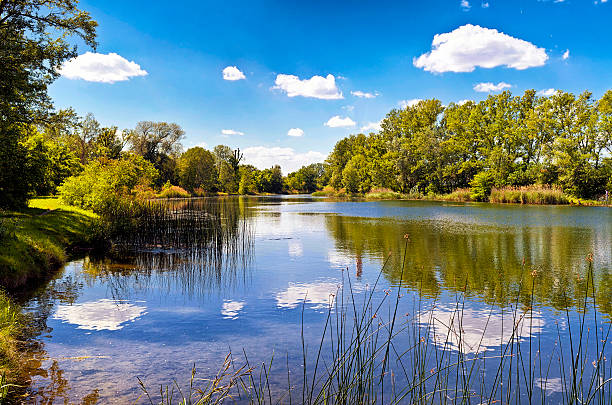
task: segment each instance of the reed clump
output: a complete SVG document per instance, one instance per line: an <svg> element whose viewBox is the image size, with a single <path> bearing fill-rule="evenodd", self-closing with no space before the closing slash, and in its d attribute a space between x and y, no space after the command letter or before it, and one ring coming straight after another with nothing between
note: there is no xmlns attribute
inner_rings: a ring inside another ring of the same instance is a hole
<svg viewBox="0 0 612 405"><path fill-rule="evenodd" d="M505 203L528 204L570 204L570 197L565 194L560 188L543 185L537 185L535 186L509 187L497 188L493 188L489 197L489 201L493 203Z"/></svg>
<svg viewBox="0 0 612 405"><path fill-rule="evenodd" d="M385 199L383 200L402 199L402 194L387 188L373 188L371 191L365 194L365 199Z"/></svg>
<svg viewBox="0 0 612 405"><path fill-rule="evenodd" d="M469 202L474 201L472 193L470 189L465 188L457 189L451 193L438 196L433 199L437 199L445 201L464 202Z"/></svg>

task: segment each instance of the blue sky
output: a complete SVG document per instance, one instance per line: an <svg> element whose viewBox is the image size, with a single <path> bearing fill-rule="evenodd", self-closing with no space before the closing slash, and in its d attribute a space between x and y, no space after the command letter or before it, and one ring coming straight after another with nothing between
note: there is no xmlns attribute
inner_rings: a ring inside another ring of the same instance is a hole
<svg viewBox="0 0 612 405"><path fill-rule="evenodd" d="M72 106L81 114L92 112L102 124L132 129L140 120L177 122L186 130L185 147L224 144L244 150L246 161L263 168L280 162L285 172L324 158L338 140L365 127L374 128L387 112L413 100L436 97L446 104L468 99L479 100L506 87L516 94L532 88L541 91L557 89L578 93L589 89L597 98L612 87L612 46L609 40L609 23L612 19L612 1L475 0L387 1L179 1L175 2L98 0L79 3L99 22L97 50L67 64L50 92L59 108ZM80 48L81 55L90 50Z"/></svg>

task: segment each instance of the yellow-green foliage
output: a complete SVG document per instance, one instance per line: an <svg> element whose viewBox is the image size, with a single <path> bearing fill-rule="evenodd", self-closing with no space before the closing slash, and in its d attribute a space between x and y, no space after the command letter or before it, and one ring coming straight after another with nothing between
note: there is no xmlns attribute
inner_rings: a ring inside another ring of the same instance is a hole
<svg viewBox="0 0 612 405"><path fill-rule="evenodd" d="M91 231L92 227L97 220L97 216L92 212L64 205L56 198L32 199L29 208L16 212L4 212L0 214L0 221L4 224L8 224L9 231L2 234L0 253L0 284L9 287L15 287L21 285L29 279L39 277L52 268L61 264L67 259L67 248L74 245L88 244L92 236Z"/></svg>
<svg viewBox="0 0 612 405"><path fill-rule="evenodd" d="M438 199L446 201L466 202L475 201L472 197L472 193L470 189L458 189L449 194L441 195Z"/></svg>
<svg viewBox="0 0 612 405"><path fill-rule="evenodd" d="M495 203L507 203L530 204L568 204L570 201L569 197L559 188L540 185L541 186L535 185L536 186L513 187L507 187L499 189L495 188L492 189L490 194L489 201Z"/></svg>
<svg viewBox="0 0 612 405"><path fill-rule="evenodd" d="M402 194L398 193L386 188L374 188L369 192L365 194L365 199L379 199L383 200L400 199L402 198Z"/></svg>
<svg viewBox="0 0 612 405"><path fill-rule="evenodd" d="M164 187L158 195L159 198L187 198L191 196L190 193L181 187L179 186L169 185Z"/></svg>
<svg viewBox="0 0 612 405"><path fill-rule="evenodd" d="M336 196L338 192L338 191L331 186L327 185L329 186L325 186L322 190L316 191L311 194L314 196Z"/></svg>
<svg viewBox="0 0 612 405"><path fill-rule="evenodd" d="M145 160L140 156L132 154L127 154L120 159L109 159L91 162L85 168L79 175L70 177L58 189L62 201L67 204L77 206L97 212L102 212L116 204L121 197L131 196L135 187L139 185L149 186L158 175L157 171L151 163Z"/></svg>

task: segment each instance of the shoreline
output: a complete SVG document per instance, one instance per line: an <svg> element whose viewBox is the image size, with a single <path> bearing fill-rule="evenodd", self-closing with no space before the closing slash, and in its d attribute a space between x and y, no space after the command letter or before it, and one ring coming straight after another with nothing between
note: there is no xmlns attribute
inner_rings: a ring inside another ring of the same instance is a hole
<svg viewBox="0 0 612 405"><path fill-rule="evenodd" d="M92 248L92 236L97 217L93 212L62 205L57 198L37 198L30 201L28 208L18 211L11 211L3 213L0 219L4 234L0 244L0 287L10 291L17 290L30 282L44 279L64 264L80 250Z"/></svg>

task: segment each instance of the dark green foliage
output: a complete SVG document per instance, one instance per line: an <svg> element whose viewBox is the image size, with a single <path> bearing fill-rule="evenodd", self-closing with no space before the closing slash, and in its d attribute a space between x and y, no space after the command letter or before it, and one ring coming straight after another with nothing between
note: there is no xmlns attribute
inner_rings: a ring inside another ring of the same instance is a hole
<svg viewBox="0 0 612 405"><path fill-rule="evenodd" d="M295 172L289 174L286 179L286 185L289 191L293 191L311 193L323 187L329 180L328 171L326 165L321 163L316 163L303 167Z"/></svg>
<svg viewBox="0 0 612 405"><path fill-rule="evenodd" d="M180 185L191 192L196 188L200 188L207 192L212 191L216 184L217 176L215 164L215 156L209 151L200 147L194 147L183 153L179 159L178 165L180 181Z"/></svg>
<svg viewBox="0 0 612 405"><path fill-rule="evenodd" d="M32 179L41 174L40 159L36 162L29 162L29 158L36 159L42 157L38 150L33 151L34 156L29 155L27 146L22 144L30 130L25 125L49 121L49 113L52 108L47 88L59 75L58 70L63 62L78 55L76 46L71 45L69 41L75 38L90 46L95 46L95 31L97 24L87 13L77 8L77 0L43 0L39 1L25 0L1 0L0 6L0 207L16 207L25 205L28 198L35 190L37 179Z"/></svg>

